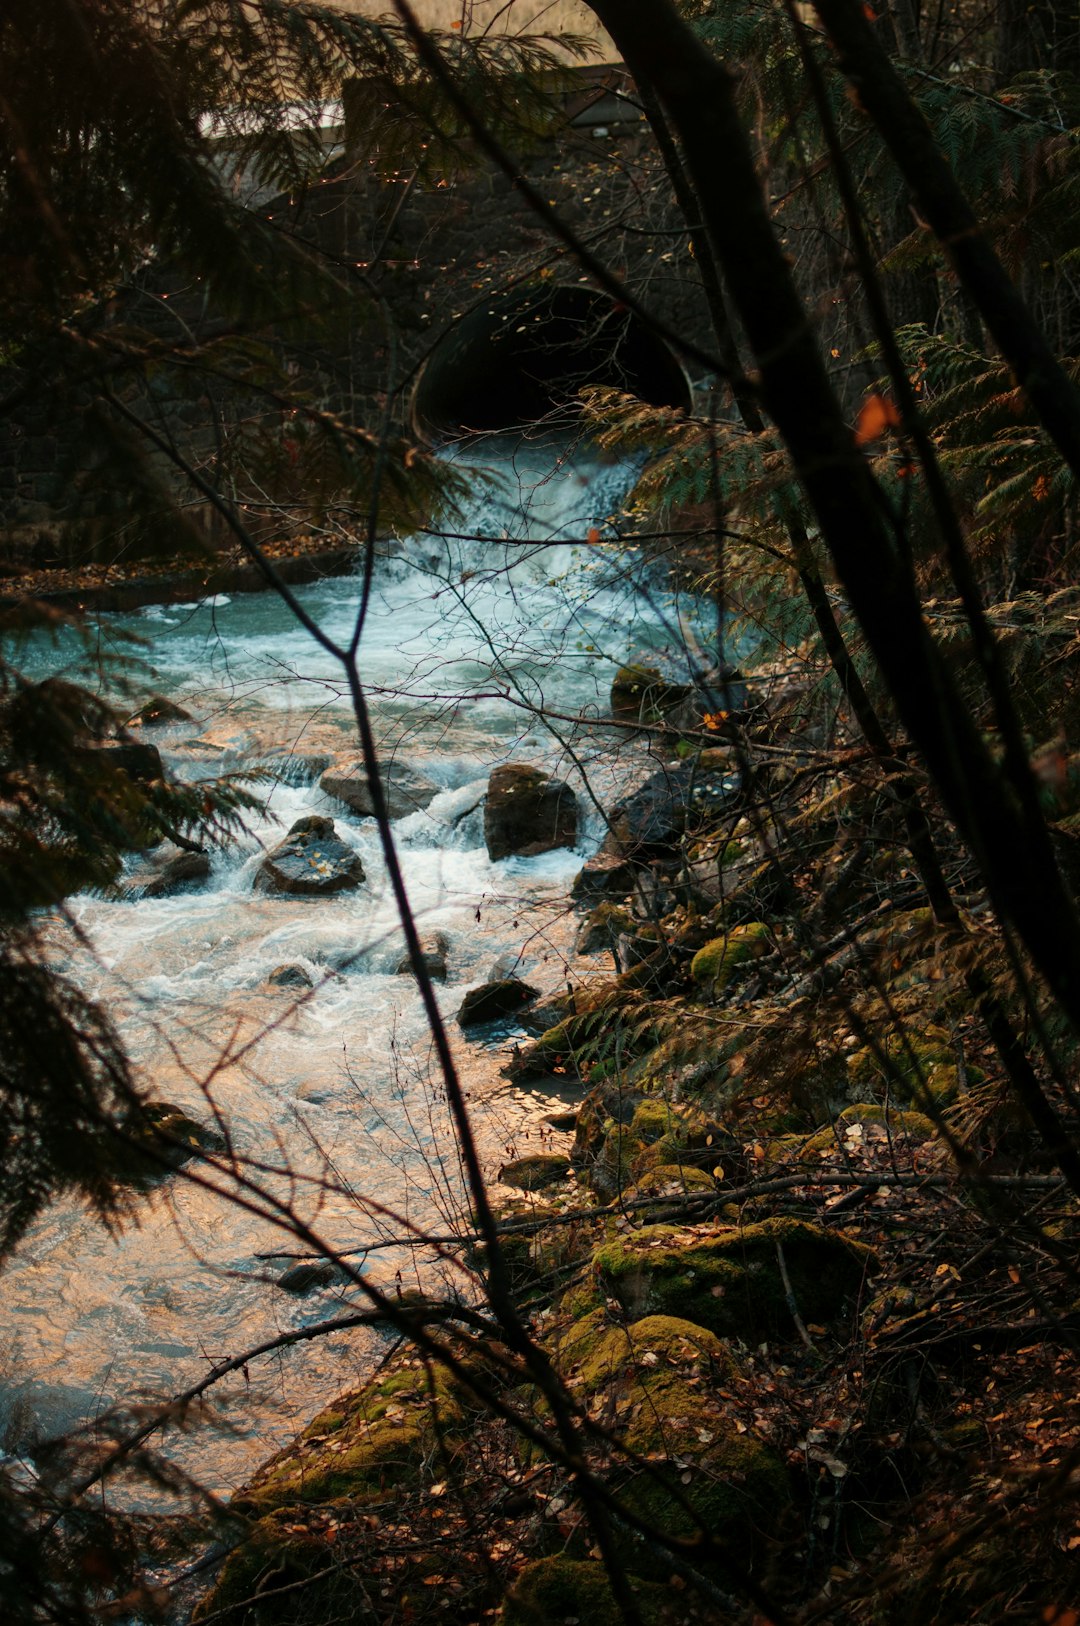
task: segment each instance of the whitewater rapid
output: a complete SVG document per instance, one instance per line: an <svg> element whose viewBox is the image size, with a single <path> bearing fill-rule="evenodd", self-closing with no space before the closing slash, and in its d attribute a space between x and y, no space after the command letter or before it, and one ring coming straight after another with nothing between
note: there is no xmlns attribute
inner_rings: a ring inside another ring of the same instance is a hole
<svg viewBox="0 0 1080 1626"><path fill-rule="evenodd" d="M105 656L142 661L131 695L164 692L192 712L192 721L147 731L175 776L189 781L262 765L276 776L261 787L266 804L231 847L215 853L209 884L185 895L141 902L81 895L46 928L53 960L110 1011L148 1092L225 1126L249 1176L272 1202L291 1203L328 1243L345 1249L417 1228L456 1229L463 1204L460 1169L413 979L396 974L403 943L374 826L317 789L321 769L356 754L344 675L271 593L100 617L89 662L72 637L29 651L30 667L86 678ZM538 987L556 989L578 975L567 889L603 831L579 776L584 765L598 801L609 800L627 772L605 718L612 675L629 658L674 659L701 606L680 599L631 550L607 545L637 470L557 443L494 436L468 451L475 494L443 536L421 532L376 566L359 645L359 665L383 754L419 767L442 788L430 806L393 826L412 905L423 929L449 938L449 982L440 989L488 1168L539 1142L565 1145L540 1122L550 1102L507 1088L497 1070L515 1036L511 1024L468 1042L452 1022L465 990L509 962ZM206 1185L174 1176L146 1200L138 1223L111 1237L70 1202L53 1205L4 1270L5 1340L0 1367L0 1444L17 1451L136 1396L169 1395L198 1380L214 1362L355 1303L356 1291L340 1286L297 1300L272 1285L281 1267L257 1256L297 1245L263 1214L239 1207ZM165 1439L170 1456L223 1496L327 1399L369 1371L384 1335L366 1329L279 1353L215 1393L220 1425ZM492 863L483 844L481 800L491 767L509 760L539 763L574 784L584 816L577 849ZM277 898L251 890L262 855L298 817L326 813L362 859L367 879L359 891L321 899ZM296 590L304 608L333 639L347 644L358 616L361 579L351 576ZM415 1252L373 1251L364 1265L383 1283L416 1281ZM316 986L310 996L267 984L281 963L300 965Z"/></svg>

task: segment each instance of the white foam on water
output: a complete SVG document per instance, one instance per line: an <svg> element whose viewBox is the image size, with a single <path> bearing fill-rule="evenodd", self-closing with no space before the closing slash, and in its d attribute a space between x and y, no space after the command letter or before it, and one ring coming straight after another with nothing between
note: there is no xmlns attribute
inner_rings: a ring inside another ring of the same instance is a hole
<svg viewBox="0 0 1080 1626"><path fill-rule="evenodd" d="M115 1019L147 1089L207 1121L217 1111L273 1200L289 1200L336 1246L419 1224L448 1228L464 1196L439 1082L431 1076L430 1038L412 977L396 973L405 947L375 827L300 775L268 788L266 807L231 848L217 853L205 888L163 900L71 899L77 934L50 926L58 958ZM490 767L509 758L534 761L576 782L576 768L536 715L541 708L604 719L612 673L629 658L674 647L683 610L658 584L645 589L639 560L587 542L620 507L636 471L552 443L493 436L467 455L482 466L478 495L443 536L417 535L376 570L358 657L382 751L419 767L442 787L431 804L393 827L410 899L421 930L446 934L451 980L440 992L489 1165L496 1168L538 1115L534 1099L499 1085L496 1054L459 1034L453 1019L464 992L509 951L540 986L564 986L575 923L565 907L570 880L601 834L600 819L583 795L580 848L492 863L483 844L481 802ZM346 1289L295 1301L273 1288L258 1253L296 1245L271 1220L179 1177L148 1198L136 1226L112 1237L63 1202L44 1215L4 1273L14 1355L0 1393L51 1432L141 1389L170 1393L198 1379L209 1363L336 1309ZM147 691L163 691L189 707L196 720L154 732L171 771L192 781L232 770L282 749L345 760L356 752L342 672L271 593L102 617L100 645L130 655L129 633L146 639ZM234 1433L170 1437L166 1448L214 1489L225 1492L322 1403L366 1369L380 1335L367 1332L305 1346L254 1372L253 1391L238 1379L223 1400ZM357 891L316 899L271 897L252 890L263 855L299 816L330 814L341 838L361 856L367 880ZM358 576L296 590L305 608L331 637L348 642L359 610ZM603 801L621 779L607 737L566 725ZM298 965L316 985L311 993L266 984L278 965ZM73 639L30 655L42 672L74 658ZM402 1252L370 1261L383 1277L411 1265Z"/></svg>

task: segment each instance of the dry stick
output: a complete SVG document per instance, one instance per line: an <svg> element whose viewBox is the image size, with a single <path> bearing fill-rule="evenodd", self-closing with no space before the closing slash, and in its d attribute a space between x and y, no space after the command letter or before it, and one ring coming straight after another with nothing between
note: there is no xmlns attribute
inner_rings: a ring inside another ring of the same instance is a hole
<svg viewBox="0 0 1080 1626"><path fill-rule="evenodd" d="M776 241L735 101L733 76L705 50L668 0L589 0L630 66L655 84L679 137L730 292L761 368L763 399L786 442L836 569L894 697L902 721L928 763L948 807L983 867L994 904L1015 928L1074 1026L1080 1030L1080 923L1057 868L1045 829L1025 816L1024 799L998 767L928 633L910 572L887 522L884 498L839 406L788 267ZM1071 1187L1080 1195L1080 1156L1062 1135L1055 1150Z"/></svg>
<svg viewBox="0 0 1080 1626"><path fill-rule="evenodd" d="M776 1241L776 1254L784 1292L786 1303L801 1340L808 1350L813 1351L814 1346L800 1312L787 1267L781 1241Z"/></svg>

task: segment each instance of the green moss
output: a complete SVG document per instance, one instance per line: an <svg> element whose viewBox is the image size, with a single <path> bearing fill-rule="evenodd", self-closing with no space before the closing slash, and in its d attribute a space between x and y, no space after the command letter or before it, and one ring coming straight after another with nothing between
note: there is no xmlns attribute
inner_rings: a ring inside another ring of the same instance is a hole
<svg viewBox="0 0 1080 1626"><path fill-rule="evenodd" d="M355 1582L347 1571L333 1565L333 1552L322 1539L301 1527L306 1511L295 1507L284 1507L262 1518L248 1531L242 1544L227 1558L212 1590L199 1602L191 1618L193 1625L212 1616L220 1626L296 1626L309 1622L316 1624L337 1618L355 1596ZM275 1600L274 1591L291 1587Z"/></svg>
<svg viewBox="0 0 1080 1626"><path fill-rule="evenodd" d="M651 1099L640 1103L635 1110L630 1126L630 1133L647 1145L656 1142L678 1126L679 1118L675 1111L663 1100Z"/></svg>
<svg viewBox="0 0 1080 1626"><path fill-rule="evenodd" d="M451 1435L464 1423L462 1408L449 1378L437 1372L431 1387L424 1372L406 1367L339 1399L331 1410L319 1415L295 1441L259 1469L252 1481L233 1500L238 1511L262 1513L284 1505L323 1503L347 1498L353 1503L381 1497L388 1488L415 1484L438 1436Z"/></svg>
<svg viewBox="0 0 1080 1626"><path fill-rule="evenodd" d="M727 986L739 968L760 957L768 951L770 944L768 927L762 921L753 921L742 925L734 926L723 936L713 939L697 952L691 964L691 975L697 984L718 993Z"/></svg>
<svg viewBox="0 0 1080 1626"><path fill-rule="evenodd" d="M891 1137L905 1136L919 1142L935 1138L937 1131L932 1120L920 1112L888 1109L880 1105L869 1103L856 1103L842 1110L833 1124L821 1129L811 1136L790 1135L769 1143L773 1161L798 1161L800 1157L816 1156L843 1148L846 1143L845 1128L852 1125L881 1125ZM787 1155L777 1156L782 1151Z"/></svg>
<svg viewBox="0 0 1080 1626"><path fill-rule="evenodd" d="M604 1201L613 1200L632 1183L634 1168L644 1148L644 1142L632 1133L631 1127L608 1120L603 1141L588 1174L589 1186Z"/></svg>
<svg viewBox="0 0 1080 1626"><path fill-rule="evenodd" d="M716 1192L716 1183L713 1177L705 1171L686 1164L660 1164L647 1170L637 1176L629 1195L638 1198L686 1194L696 1192Z"/></svg>
<svg viewBox="0 0 1080 1626"><path fill-rule="evenodd" d="M678 1229L654 1225L601 1246L593 1256L602 1291L616 1298L632 1318L656 1312L684 1317L719 1333L747 1339L790 1334L793 1330L777 1254L779 1242L802 1318L820 1322L838 1314L846 1298L857 1293L875 1258L866 1246L799 1220L774 1218L744 1227Z"/></svg>
<svg viewBox="0 0 1080 1626"><path fill-rule="evenodd" d="M601 1564L557 1556L536 1560L525 1567L506 1596L499 1617L502 1626L560 1626L569 1621L587 1622L589 1626L621 1626L624 1618ZM631 1583L644 1626L674 1626L675 1621L687 1619L686 1607L668 1587L640 1580Z"/></svg>
<svg viewBox="0 0 1080 1626"><path fill-rule="evenodd" d="M785 1506L789 1496L787 1472L773 1450L738 1425L725 1392L742 1381L737 1360L718 1336L693 1322L669 1315L648 1315L629 1326L615 1325L601 1308L568 1330L558 1349L558 1364L574 1390L596 1407L597 1397L603 1396L603 1413L631 1452L650 1463L649 1471L629 1466L620 1477L619 1496L629 1510L672 1535L689 1539L701 1527L721 1541L747 1541ZM635 1564L634 1543L629 1543L626 1562Z"/></svg>

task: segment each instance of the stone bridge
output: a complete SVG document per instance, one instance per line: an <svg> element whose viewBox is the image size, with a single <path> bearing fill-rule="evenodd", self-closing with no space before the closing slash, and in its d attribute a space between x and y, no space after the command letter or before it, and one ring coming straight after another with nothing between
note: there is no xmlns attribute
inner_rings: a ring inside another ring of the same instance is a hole
<svg viewBox="0 0 1080 1626"><path fill-rule="evenodd" d="M370 319L354 321L331 348L301 358L315 398L357 424L376 425L389 410L394 425L433 440L535 420L565 408L583 383L610 383L657 404L688 406L702 380L645 324L596 287L571 250L556 241L506 175L485 159L460 174L419 181L410 173L387 173L352 142L347 114L325 134L336 155L330 177L297 205L285 197L258 203L275 225L319 246L369 293ZM515 157L520 170L581 240L668 329L707 344L708 328L696 272L631 83L621 65L577 68L556 125ZM54 398L0 425L0 538L10 559L43 564L80 555L105 558L122 532L129 552L140 549L109 494L96 489L93 470L78 465L74 427L88 403L73 398L70 414L57 418ZM162 371L138 406L195 458L208 457L253 410L251 401L226 392L204 398L181 392ZM162 334L208 320L200 290L184 289L159 268L140 292Z"/></svg>

